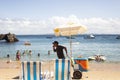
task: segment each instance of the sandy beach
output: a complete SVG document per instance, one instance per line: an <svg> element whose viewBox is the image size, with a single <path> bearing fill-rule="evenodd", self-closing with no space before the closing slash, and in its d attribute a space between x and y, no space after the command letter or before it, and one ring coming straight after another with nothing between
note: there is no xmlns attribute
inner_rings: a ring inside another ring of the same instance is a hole
<svg viewBox="0 0 120 80"><path fill-rule="evenodd" d="M120 75L120 63L98 63L94 62L96 63L89 63L89 71L88 72L84 72L83 75L83 79L81 80L120 80L119 73Z"/></svg>
<svg viewBox="0 0 120 80"><path fill-rule="evenodd" d="M13 61L9 63L6 61L0 61L0 80L16 80L14 79L19 80L17 79L20 74L20 68L21 70L20 62L16 61Z"/></svg>
<svg viewBox="0 0 120 80"><path fill-rule="evenodd" d="M83 76L82 79L79 80L120 80L119 78L120 72L120 63L108 63L106 62L102 63L98 62L100 63L96 62L89 62L89 68L88 72L83 72ZM20 62L13 61L10 63L6 63L6 61L0 61L0 80L20 80L18 79L17 79L21 72L20 69L21 69L20 64Z"/></svg>

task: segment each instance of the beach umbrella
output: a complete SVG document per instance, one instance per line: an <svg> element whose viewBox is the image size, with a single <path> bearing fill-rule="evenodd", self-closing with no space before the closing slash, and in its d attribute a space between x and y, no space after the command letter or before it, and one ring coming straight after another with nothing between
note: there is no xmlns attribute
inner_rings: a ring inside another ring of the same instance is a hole
<svg viewBox="0 0 120 80"><path fill-rule="evenodd" d="M81 34L87 31L87 28L84 26L78 25L80 24L69 23L69 24L56 27L54 30L55 35L58 36L66 36L70 37L69 40L70 38L70 51L72 57L72 42L71 38L73 35L76 35Z"/></svg>

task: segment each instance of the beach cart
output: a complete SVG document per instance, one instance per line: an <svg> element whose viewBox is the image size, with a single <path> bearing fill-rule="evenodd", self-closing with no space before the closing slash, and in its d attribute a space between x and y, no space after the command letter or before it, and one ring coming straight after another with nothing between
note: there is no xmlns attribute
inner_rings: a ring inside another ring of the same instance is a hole
<svg viewBox="0 0 120 80"><path fill-rule="evenodd" d="M34 80L32 79L37 80L68 80L77 79L81 79L82 77L82 72L87 71L88 71L88 59L84 58L76 58L72 60L74 61L73 66L71 66L72 61L69 59L57 59L45 61L23 61L22 63L21 74L20 79L25 80ZM71 70L72 68L73 70L73 71Z"/></svg>
<svg viewBox="0 0 120 80"><path fill-rule="evenodd" d="M81 79L82 77L82 72L87 72L88 70L88 59L86 58L76 58L74 59L70 62L74 65L72 65L74 71L73 72L73 77L71 78L76 79Z"/></svg>

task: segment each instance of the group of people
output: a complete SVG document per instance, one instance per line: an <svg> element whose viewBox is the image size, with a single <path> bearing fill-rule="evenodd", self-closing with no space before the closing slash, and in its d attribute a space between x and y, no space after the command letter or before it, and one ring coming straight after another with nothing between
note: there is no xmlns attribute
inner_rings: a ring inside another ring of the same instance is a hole
<svg viewBox="0 0 120 80"><path fill-rule="evenodd" d="M59 45L59 42L58 41L54 41L53 44L53 51L57 53L58 60L59 59L65 59L64 50L66 54L66 56L68 56L69 58L67 48L65 46ZM17 50L16 57L16 59L18 62L21 58L21 54L20 50ZM29 55L32 55L32 51L30 50L28 51L27 52ZM22 55L25 55L26 54L26 51L24 51ZM48 55L50 55L50 50L48 50ZM38 57L40 57L40 53L38 53ZM11 56L8 54L7 57L8 58Z"/></svg>
<svg viewBox="0 0 120 80"><path fill-rule="evenodd" d="M17 50L16 56L16 60L19 61L21 58L21 54L20 50ZM30 49L29 52L28 52L30 56L32 55L32 51ZM24 56L26 53L26 51L24 51L23 54Z"/></svg>

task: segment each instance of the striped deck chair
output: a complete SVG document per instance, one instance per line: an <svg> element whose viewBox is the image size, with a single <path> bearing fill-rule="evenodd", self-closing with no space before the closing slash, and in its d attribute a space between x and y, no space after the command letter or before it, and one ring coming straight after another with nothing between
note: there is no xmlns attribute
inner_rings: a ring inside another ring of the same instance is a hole
<svg viewBox="0 0 120 80"><path fill-rule="evenodd" d="M27 62L26 61L22 62L22 80L70 80L70 60L62 59L55 59L57 60L52 60L44 62L37 61L35 62L31 61Z"/></svg>
<svg viewBox="0 0 120 80"><path fill-rule="evenodd" d="M22 63L22 80L41 80L41 62L37 61L36 62L30 61L29 62L25 61L23 62Z"/></svg>
<svg viewBox="0 0 120 80"><path fill-rule="evenodd" d="M70 80L70 60L64 59L56 59L55 62L55 66L54 64L55 68L55 71L54 69L55 72L54 71L55 74L54 80Z"/></svg>

